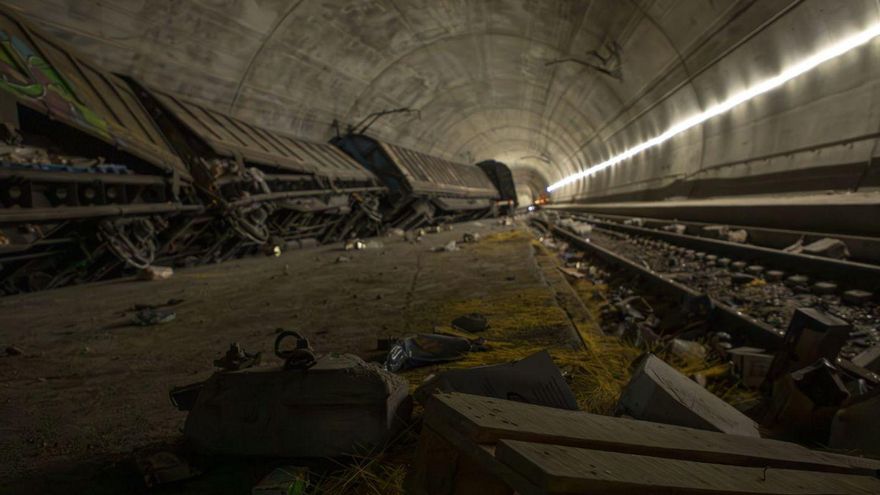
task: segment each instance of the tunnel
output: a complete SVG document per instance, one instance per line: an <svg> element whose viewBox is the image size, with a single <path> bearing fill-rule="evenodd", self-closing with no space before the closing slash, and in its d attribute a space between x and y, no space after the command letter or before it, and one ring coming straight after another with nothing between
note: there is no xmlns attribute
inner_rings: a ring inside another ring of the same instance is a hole
<svg viewBox="0 0 880 495"><path fill-rule="evenodd" d="M0 410L6 447L0 450L0 493L32 493L439 494L686 493L880 494L880 438L871 420L880 412L880 4L877 0L2 0L0 7L0 339Z"/></svg>

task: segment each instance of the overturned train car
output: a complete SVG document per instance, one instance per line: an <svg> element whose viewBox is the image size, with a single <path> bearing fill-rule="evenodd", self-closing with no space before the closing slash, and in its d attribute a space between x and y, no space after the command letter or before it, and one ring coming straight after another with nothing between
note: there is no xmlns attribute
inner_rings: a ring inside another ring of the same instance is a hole
<svg viewBox="0 0 880 495"><path fill-rule="evenodd" d="M260 128L100 70L79 58L74 52L0 9L0 204L0 296L104 279L156 263L180 265L219 261L263 250L273 252L311 240L322 242L376 233L380 230L379 197L385 189L376 177L333 145L312 143Z"/></svg>
<svg viewBox="0 0 880 495"><path fill-rule="evenodd" d="M509 167L504 163L494 160L485 160L476 164L488 177L499 192L499 197L496 203L496 207L500 213L509 215L514 213L518 205L517 193L512 173Z"/></svg>
<svg viewBox="0 0 880 495"><path fill-rule="evenodd" d="M384 191L377 178L332 145L311 143L258 127L160 91L148 89L130 81L141 100L189 168L206 209L203 214L190 216L163 253L165 257L203 262L216 262L262 249L279 250L307 239L323 242L378 232L381 223L378 195Z"/></svg>
<svg viewBox="0 0 880 495"><path fill-rule="evenodd" d="M220 261L262 251L270 254L308 241L325 242L377 234L386 226L405 228L478 218L498 213L508 201L500 173L445 160L354 134L321 145L255 126L217 111L96 68L62 44L48 38L0 8L0 295L31 291L105 279L154 264L186 265Z"/></svg>
<svg viewBox="0 0 880 495"><path fill-rule="evenodd" d="M32 30L14 16L0 10L0 158L0 294L43 289L104 278L126 266L143 267L152 263L162 248L161 235L180 214L197 212L203 209L194 188L192 176L123 79L100 70L77 57L61 45Z"/></svg>
<svg viewBox="0 0 880 495"><path fill-rule="evenodd" d="M379 177L388 190L382 199L382 212L385 224L405 230L425 225L470 220L498 214L496 202L500 198L499 192L489 178L480 168L450 161L379 141L362 134L350 134L335 138L331 141L338 146L370 171Z"/></svg>

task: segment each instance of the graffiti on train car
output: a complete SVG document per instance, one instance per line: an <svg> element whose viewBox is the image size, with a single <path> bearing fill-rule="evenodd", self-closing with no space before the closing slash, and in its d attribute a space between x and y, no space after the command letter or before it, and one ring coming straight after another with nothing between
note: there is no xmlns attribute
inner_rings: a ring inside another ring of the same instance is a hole
<svg viewBox="0 0 880 495"><path fill-rule="evenodd" d="M18 97L39 100L45 104L51 113L66 114L83 125L91 128L105 137L110 138L107 122L81 101L71 88L70 84L42 57L38 54L23 40L0 29L0 88L12 93Z"/></svg>

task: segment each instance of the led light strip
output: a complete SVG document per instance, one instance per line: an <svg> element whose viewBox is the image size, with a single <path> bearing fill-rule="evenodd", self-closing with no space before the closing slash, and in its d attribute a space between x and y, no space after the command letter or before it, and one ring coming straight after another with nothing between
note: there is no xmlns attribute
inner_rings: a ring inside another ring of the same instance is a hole
<svg viewBox="0 0 880 495"><path fill-rule="evenodd" d="M880 34L880 22L827 48L793 65L782 72L730 97L726 100L698 114L677 123L661 134L624 151L619 154L550 185L546 190L550 192L603 170L634 156L648 149L659 145L671 138L718 115L726 112L738 105L780 86L786 82L807 72L823 63L869 42Z"/></svg>

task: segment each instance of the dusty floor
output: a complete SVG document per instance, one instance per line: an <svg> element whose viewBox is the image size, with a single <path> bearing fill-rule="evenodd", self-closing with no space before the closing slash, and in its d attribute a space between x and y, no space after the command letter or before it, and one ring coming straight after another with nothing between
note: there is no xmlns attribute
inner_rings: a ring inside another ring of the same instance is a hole
<svg viewBox="0 0 880 495"><path fill-rule="evenodd" d="M270 355L276 328L297 329L308 337L317 351L352 352L369 359L382 358L375 350L377 338L431 331L434 327L448 325L450 316L503 294L540 300L542 321L535 321L528 306L500 308L489 319L528 331L537 330L535 346L563 346L568 322L535 262L529 237L486 220L479 225L457 225L453 231L427 235L419 244L410 244L398 238L384 238L382 249L343 252L337 245L284 253L280 258L251 258L225 264L178 271L171 280L155 282L123 280L0 299L0 345L15 345L25 353L0 359L0 493L62 493L120 493L144 491L126 475L132 450L179 439L185 414L174 409L167 398L170 387L204 379L212 372L212 360L220 356L231 342L238 341L248 350ZM184 300L174 308L177 320L160 326L141 327L130 324L134 304L159 304L172 299ZM432 253L429 249L461 237L465 230L497 235L489 242L464 246L460 252ZM223 493L248 493L233 483L224 487ZM351 262L336 263L339 256L351 257Z"/></svg>

